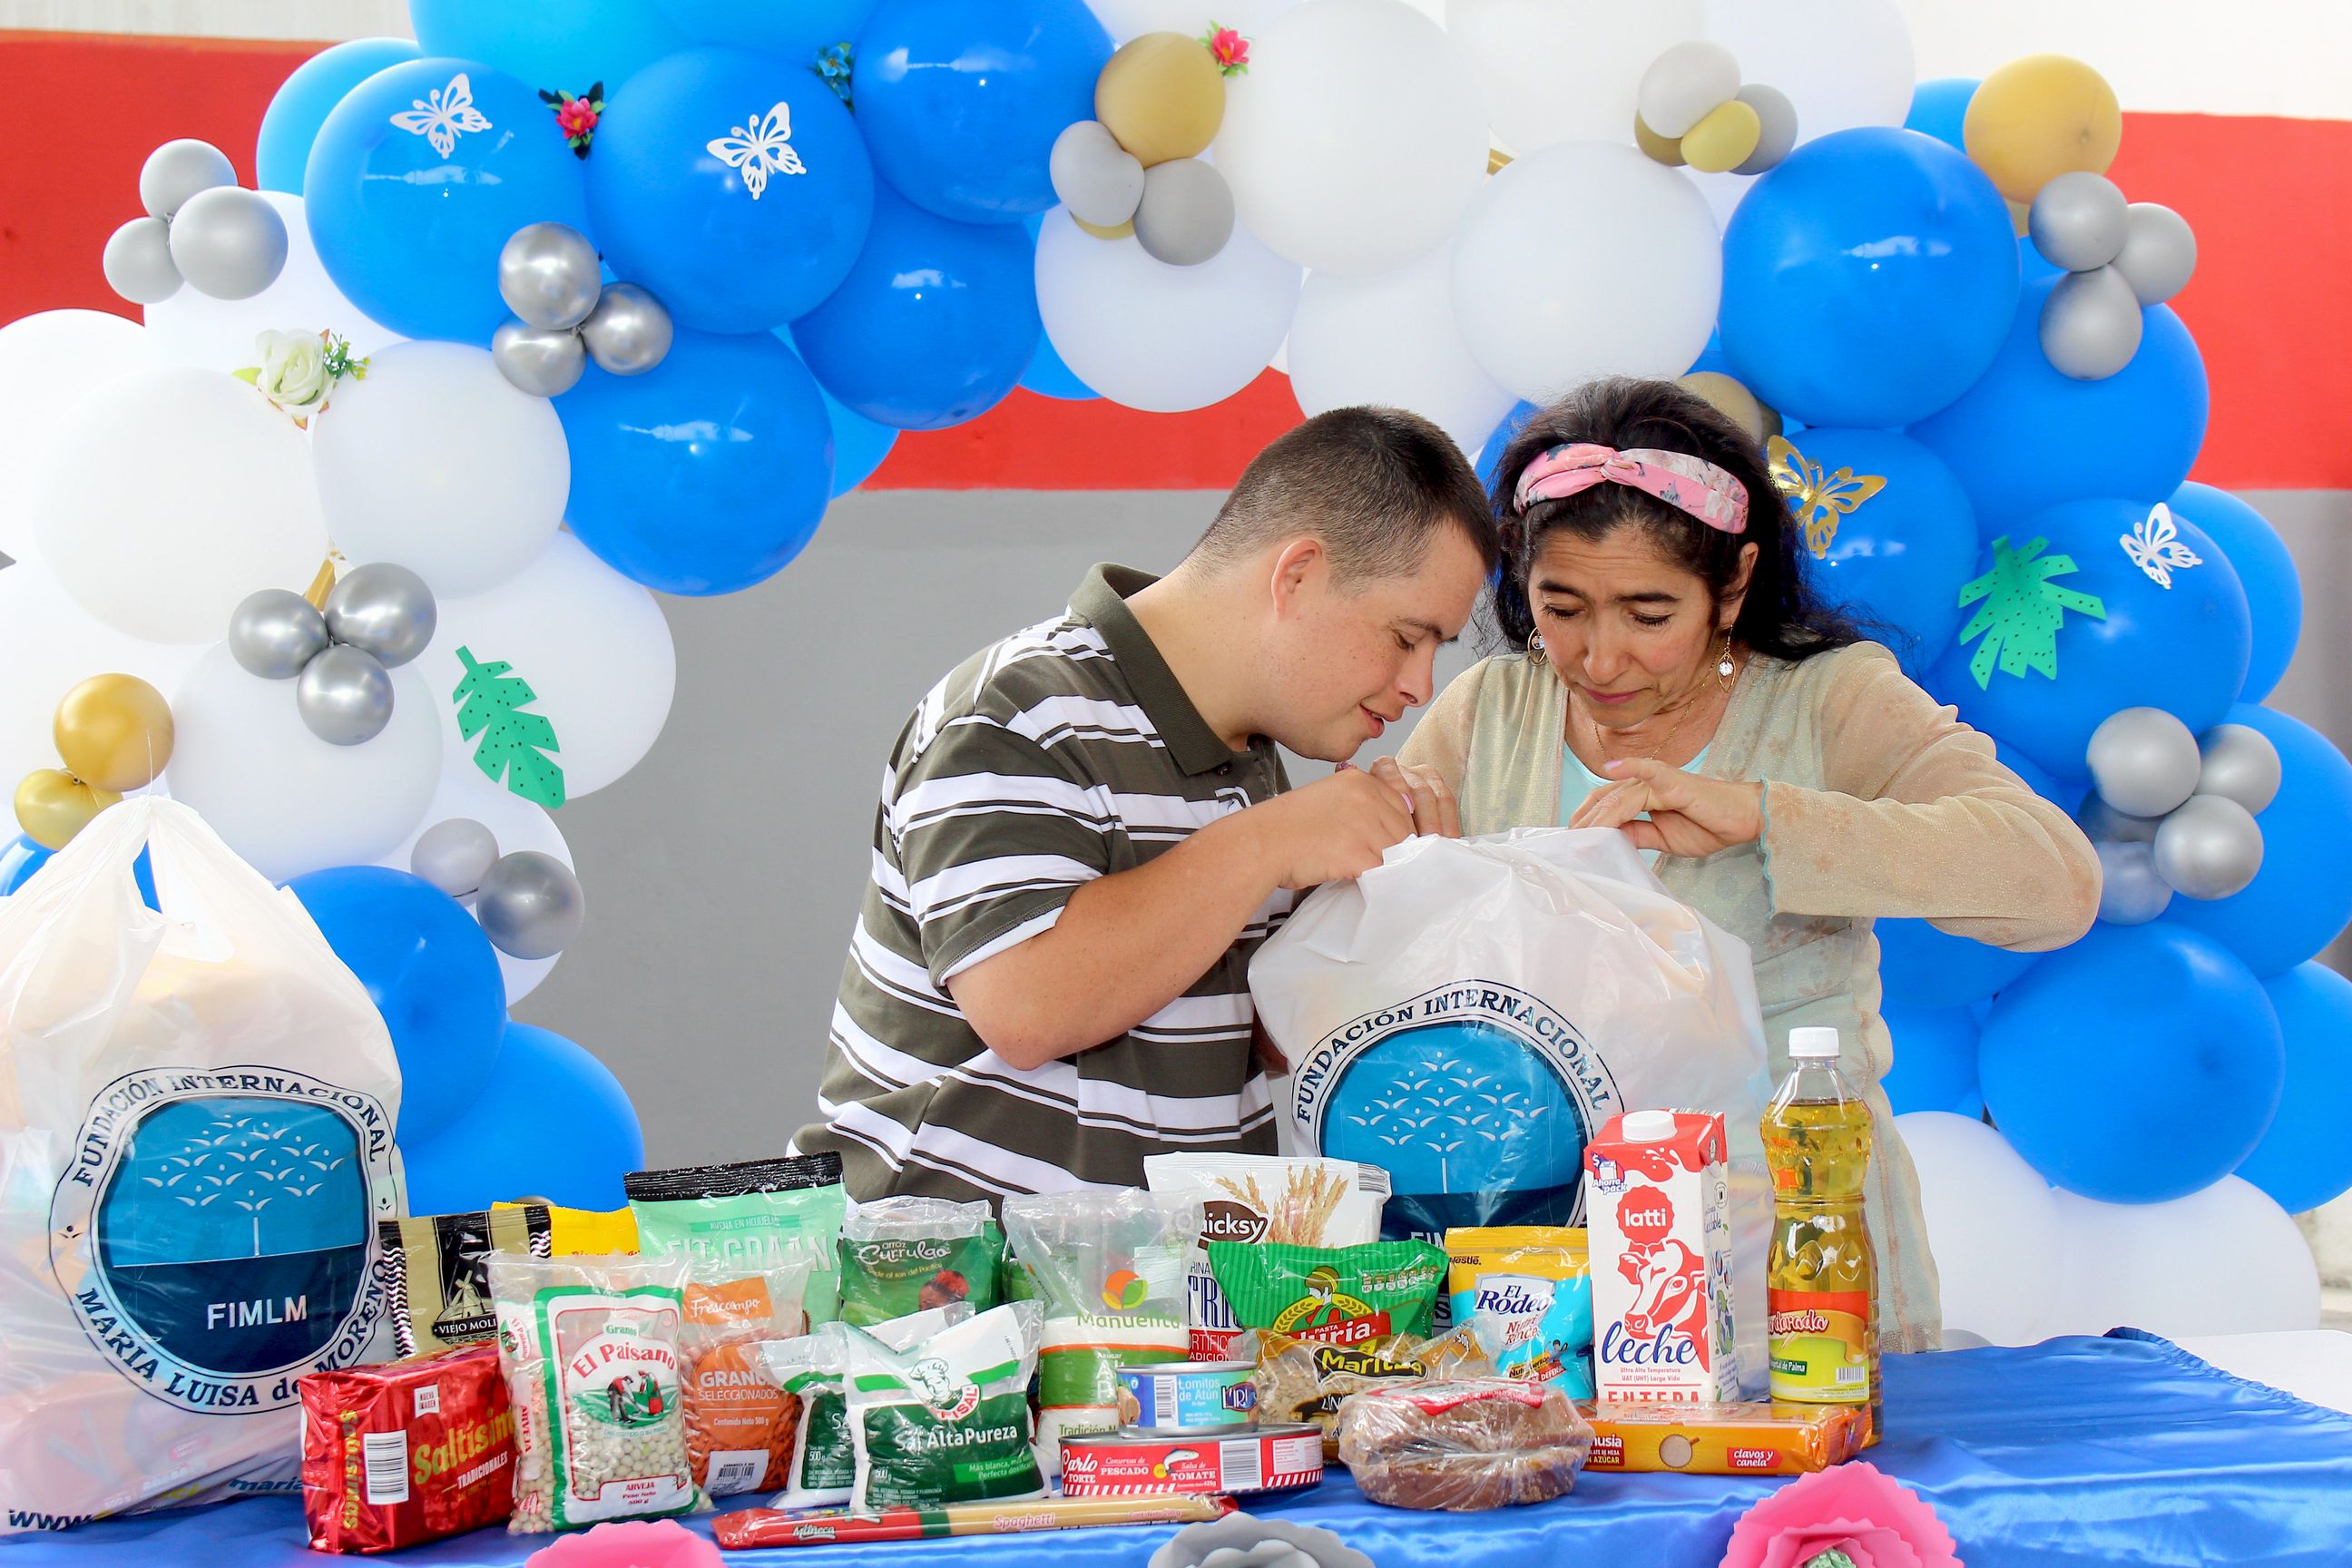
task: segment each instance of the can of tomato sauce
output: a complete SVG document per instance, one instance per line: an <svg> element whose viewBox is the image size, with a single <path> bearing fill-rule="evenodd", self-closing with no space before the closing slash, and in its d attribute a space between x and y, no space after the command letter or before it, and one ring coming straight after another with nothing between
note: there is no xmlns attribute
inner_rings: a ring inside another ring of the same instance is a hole
<svg viewBox="0 0 2352 1568"><path fill-rule="evenodd" d="M1117 1432L1064 1437L1061 1446L1063 1491L1071 1497L1115 1497L1175 1493L1191 1495L1244 1494L1297 1489L1320 1484L1324 1470L1321 1432L1310 1424L1147 1430L1131 1427Z"/></svg>

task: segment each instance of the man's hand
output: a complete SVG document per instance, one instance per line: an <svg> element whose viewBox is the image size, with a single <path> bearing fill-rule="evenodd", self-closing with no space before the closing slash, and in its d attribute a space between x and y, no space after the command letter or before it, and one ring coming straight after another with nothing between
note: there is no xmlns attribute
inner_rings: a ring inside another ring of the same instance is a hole
<svg viewBox="0 0 2352 1568"><path fill-rule="evenodd" d="M1459 811L1454 796L1440 773L1434 767L1402 763L1390 757L1376 760L1369 769L1370 776L1392 787L1412 802L1414 832L1420 836L1461 837Z"/></svg>
<svg viewBox="0 0 2352 1568"><path fill-rule="evenodd" d="M1608 763L1606 771L1621 779L1591 791L1567 825L1572 827L1617 827L1638 847L1683 858L1700 858L1759 838L1763 828L1761 783L1709 779L1651 759L1632 759Z"/></svg>
<svg viewBox="0 0 2352 1568"><path fill-rule="evenodd" d="M1287 1077L1291 1066L1265 1030L1263 1019L1253 1017L1252 1040L1255 1058L1259 1069L1268 1078Z"/></svg>
<svg viewBox="0 0 2352 1568"><path fill-rule="evenodd" d="M1284 889L1301 890L1332 881L1351 879L1381 864L1386 848L1414 835L1415 820L1404 792L1361 771L1345 767L1335 774L1249 808L1237 818L1254 830L1265 863Z"/></svg>

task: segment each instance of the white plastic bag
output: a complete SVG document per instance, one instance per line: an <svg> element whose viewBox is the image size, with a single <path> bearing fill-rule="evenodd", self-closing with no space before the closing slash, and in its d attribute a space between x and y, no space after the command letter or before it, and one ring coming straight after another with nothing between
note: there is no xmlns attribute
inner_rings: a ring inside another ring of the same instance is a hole
<svg viewBox="0 0 2352 1568"><path fill-rule="evenodd" d="M1384 1215L1389 1234L1442 1238L1448 1226L1583 1223L1583 1147L1614 1113L1664 1107L1724 1112L1731 1142L1738 1345L1743 1386L1763 1386L1764 1269L1772 1212L1758 1125L1771 1086L1748 947L1671 897L1617 831L1537 828L1466 840L1419 837L1390 849L1383 864L1357 880L1318 889L1253 959L1250 980L1259 1017L1292 1065L1286 1106L1301 1149L1387 1168L1394 1188Z"/></svg>
<svg viewBox="0 0 2352 1568"><path fill-rule="evenodd" d="M0 1532L61 1528L90 1517L257 1491L299 1492L299 1375L378 1357L384 1307L373 1286L376 1221L398 1213L397 1062L381 1016L296 900L246 866L184 805L142 797L105 811L17 893L0 901ZM149 848L162 915L142 903L132 862Z"/></svg>

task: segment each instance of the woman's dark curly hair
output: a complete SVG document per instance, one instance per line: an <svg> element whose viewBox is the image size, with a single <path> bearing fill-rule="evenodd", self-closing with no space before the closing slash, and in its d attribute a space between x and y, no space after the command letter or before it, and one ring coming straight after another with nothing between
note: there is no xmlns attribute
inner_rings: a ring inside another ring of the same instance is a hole
<svg viewBox="0 0 2352 1568"><path fill-rule="evenodd" d="M1533 416L1506 447L1493 494L1506 560L1493 592L1496 627L1508 646L1524 650L1535 628L1526 584L1545 537L1559 530L1595 542L1627 525L1642 529L1665 557L1700 577L1719 605L1738 575L1741 548L1751 542L1759 547L1757 561L1732 635L1755 652L1795 662L1864 639L1864 628L1818 598L1803 564L1802 531L1794 525L1756 441L1705 399L1672 382L1614 377L1588 384ZM1610 482L1569 497L1537 501L1522 518L1511 509L1518 475L1549 447L1580 441L1618 448L1654 448L1691 454L1724 468L1748 489L1748 529L1738 535L1717 530L1640 489Z"/></svg>

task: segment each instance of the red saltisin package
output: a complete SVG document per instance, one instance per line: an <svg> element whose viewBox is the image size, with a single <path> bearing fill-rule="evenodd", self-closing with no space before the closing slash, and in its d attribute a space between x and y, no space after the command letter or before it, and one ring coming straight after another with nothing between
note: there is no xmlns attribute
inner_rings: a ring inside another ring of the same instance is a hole
<svg viewBox="0 0 2352 1568"><path fill-rule="evenodd" d="M495 1343L484 1342L406 1360L306 1374L299 1385L303 1413L302 1483L310 1544L314 1550L353 1553L392 1551L502 1521L510 1515L515 1450L513 1418Z"/></svg>

